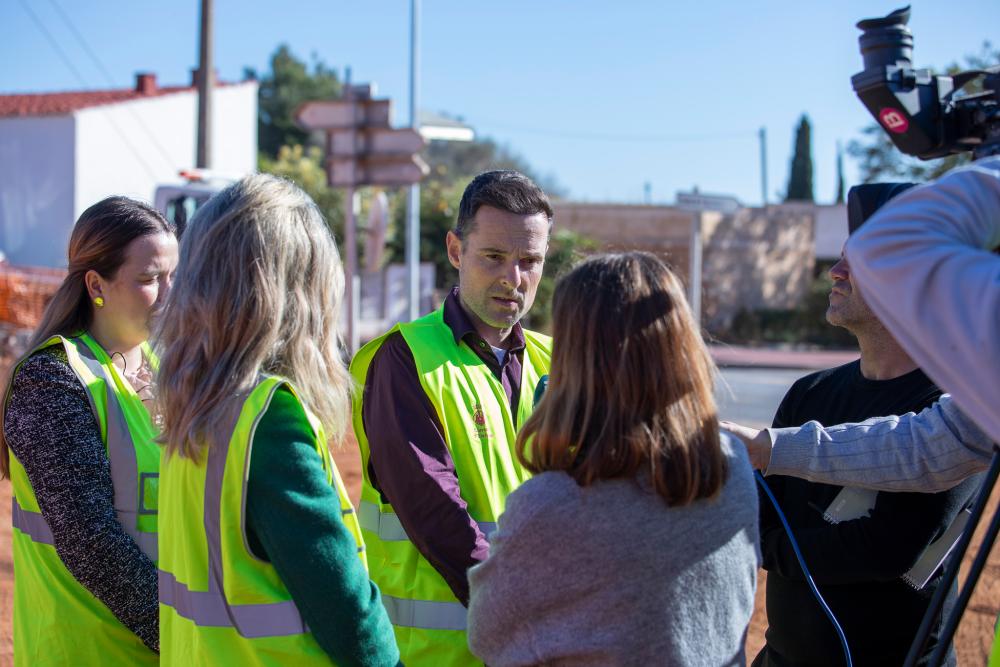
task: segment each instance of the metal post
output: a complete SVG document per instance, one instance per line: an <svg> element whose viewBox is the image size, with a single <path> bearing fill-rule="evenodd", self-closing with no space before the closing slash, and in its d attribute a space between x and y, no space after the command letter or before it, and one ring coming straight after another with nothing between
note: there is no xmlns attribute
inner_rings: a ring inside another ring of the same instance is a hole
<svg viewBox="0 0 1000 667"><path fill-rule="evenodd" d="M358 344L355 295L354 283L357 272L357 253L355 207L355 185L348 185L345 190L345 309L347 318L345 336L345 343L351 356L357 351Z"/></svg>
<svg viewBox="0 0 1000 667"><path fill-rule="evenodd" d="M762 206L766 207L768 204L767 163L766 146L766 127L761 127L759 130L761 168Z"/></svg>
<svg viewBox="0 0 1000 667"><path fill-rule="evenodd" d="M353 183L345 188L344 198L345 216L344 222L345 266L345 307L347 323L345 334L345 343L351 357L357 351L359 339L357 329L358 304L356 302L355 278L357 274L357 251L355 205L355 187ZM352 101L354 96L351 87L349 67L345 72L344 98L348 101ZM355 145L353 136L350 145Z"/></svg>
<svg viewBox="0 0 1000 667"><path fill-rule="evenodd" d="M702 212L693 212L692 220L689 265L690 263L689 280L689 302L696 325L701 328L701 302L702 280Z"/></svg>
<svg viewBox="0 0 1000 667"><path fill-rule="evenodd" d="M420 274L419 270L420 254L420 182L410 185L407 210L406 245L406 262L409 287L408 294L408 316L411 321L420 316ZM410 66L410 126L419 132L418 101L418 57L419 17L420 5L419 0L411 0L411 43Z"/></svg>
<svg viewBox="0 0 1000 667"><path fill-rule="evenodd" d="M212 94L215 83L213 59L213 13L212 0L202 0L201 5L200 46L198 79L197 83L198 93L197 140L196 159L196 167L201 168L210 168L212 160L211 149L212 121Z"/></svg>

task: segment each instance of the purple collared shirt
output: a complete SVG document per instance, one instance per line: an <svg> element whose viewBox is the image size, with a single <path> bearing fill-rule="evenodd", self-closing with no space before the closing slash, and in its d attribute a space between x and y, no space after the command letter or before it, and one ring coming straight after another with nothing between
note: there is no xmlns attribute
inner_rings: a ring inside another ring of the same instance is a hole
<svg viewBox="0 0 1000 667"><path fill-rule="evenodd" d="M412 352L400 333L396 332L388 337L376 353L369 368L364 388L362 418L370 449L368 472L372 484L392 506L411 542L442 576L462 604L468 604L467 570L488 557L488 541L468 512L466 503L461 497L459 483L452 458L442 434L442 428L435 409L420 384ZM456 287L445 300L443 319L452 331L456 345L465 344L477 354L502 384L512 415L516 415L521 390L522 362L525 340L520 323L512 328L503 365L499 363L491 347L478 333L461 305Z"/></svg>

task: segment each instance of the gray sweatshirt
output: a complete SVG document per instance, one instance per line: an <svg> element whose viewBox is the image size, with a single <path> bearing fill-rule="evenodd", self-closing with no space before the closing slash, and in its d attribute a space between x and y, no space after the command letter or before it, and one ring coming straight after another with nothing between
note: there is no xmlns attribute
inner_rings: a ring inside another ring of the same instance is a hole
<svg viewBox="0 0 1000 667"><path fill-rule="evenodd" d="M729 460L729 477L718 497L671 509L651 488L648 478L604 481L582 488L564 472L546 472L531 479L510 495L491 542L490 558L470 570L469 645L473 652L492 667L523 665L653 665L698 666L743 665L745 630L752 614L758 563L757 493L745 450L723 433L723 448Z"/></svg>

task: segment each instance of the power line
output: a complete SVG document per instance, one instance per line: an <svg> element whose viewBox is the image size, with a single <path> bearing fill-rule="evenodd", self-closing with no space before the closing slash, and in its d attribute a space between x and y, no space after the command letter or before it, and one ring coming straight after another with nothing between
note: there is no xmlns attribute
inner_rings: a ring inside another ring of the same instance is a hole
<svg viewBox="0 0 1000 667"><path fill-rule="evenodd" d="M89 84L62 49L44 24L29 6L26 0L20 0L21 5L59 57L85 89L90 88ZM111 126L134 155L137 160L146 171L150 178L155 181L157 177L153 170L143 158L141 154L122 132L116 123L110 122Z"/></svg>
<svg viewBox="0 0 1000 667"><path fill-rule="evenodd" d="M557 130L549 128L544 128L509 125L502 123L495 123L488 120L479 120L482 124L495 129L535 134L557 138L588 141L651 143L673 143L741 139L749 138L756 130L745 130L722 133L702 134L697 135L687 134L664 135L660 134L633 134L597 133Z"/></svg>
<svg viewBox="0 0 1000 667"><path fill-rule="evenodd" d="M75 78L86 86L85 79L59 44L44 24L34 12L25 0L20 0L20 4L41 32L58 56L72 73L74 74Z"/></svg>
<svg viewBox="0 0 1000 667"><path fill-rule="evenodd" d="M55 0L49 1L90 59L100 71L110 86L117 86L114 78L93 50L70 18ZM175 167L173 160L135 110L130 107L126 107L130 114L165 161L172 171Z"/></svg>

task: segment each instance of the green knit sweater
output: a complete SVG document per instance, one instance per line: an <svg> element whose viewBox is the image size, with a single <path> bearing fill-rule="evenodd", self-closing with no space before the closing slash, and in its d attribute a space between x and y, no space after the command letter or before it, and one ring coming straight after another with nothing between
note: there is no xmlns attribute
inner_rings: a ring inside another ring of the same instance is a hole
<svg viewBox="0 0 1000 667"><path fill-rule="evenodd" d="M286 387L274 395L253 436L247 497L247 532L250 550L258 557L270 561L286 586L315 639L337 665L394 666L399 662L399 651L377 587L369 578L357 555L357 544L342 519L337 492L330 485L314 448L312 430L299 402Z"/></svg>

